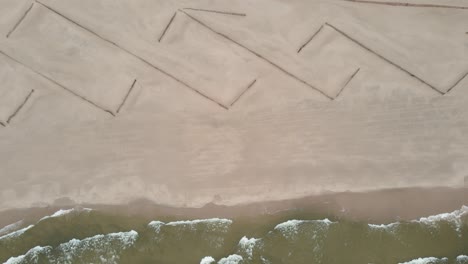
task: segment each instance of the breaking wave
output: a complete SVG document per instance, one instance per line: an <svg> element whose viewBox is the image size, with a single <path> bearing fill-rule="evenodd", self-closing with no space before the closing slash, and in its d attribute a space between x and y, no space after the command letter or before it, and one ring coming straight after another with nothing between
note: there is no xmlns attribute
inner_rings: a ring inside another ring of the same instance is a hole
<svg viewBox="0 0 468 264"><path fill-rule="evenodd" d="M81 240L73 239L54 248L50 246L38 246L33 248L23 255L10 258L5 264L40 263L118 263L120 253L134 244L138 237L138 233L135 231L130 231L128 232L113 233L105 235L98 235Z"/></svg>
<svg viewBox="0 0 468 264"><path fill-rule="evenodd" d="M40 234L42 228L69 223L76 217L88 217L91 224L100 220L89 214L92 209L70 209L60 210L51 215L42 218L34 224L28 225L22 220L0 229L0 262L4 261L8 264L23 263L120 263L141 255L142 263L162 263L241 264L258 263L268 264L281 263L354 263L447 264L468 264L468 227L468 207L464 206L454 212L425 217L411 221L404 221L386 224L371 224L339 220L289 220L273 225L266 230L253 235L249 230L256 230L255 226L245 226L232 220L219 218L179 221L145 221L142 225L119 230L132 230L123 232L111 232L88 236L81 239L65 239L60 243L36 242L23 249L17 249L24 239ZM8 252L17 252L10 256Z"/></svg>

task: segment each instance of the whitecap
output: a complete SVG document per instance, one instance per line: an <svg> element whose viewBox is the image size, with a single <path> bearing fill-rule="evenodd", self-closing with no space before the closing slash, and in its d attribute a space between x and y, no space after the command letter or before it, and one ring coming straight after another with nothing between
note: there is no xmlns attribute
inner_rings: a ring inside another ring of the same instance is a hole
<svg viewBox="0 0 468 264"><path fill-rule="evenodd" d="M425 217L423 217L416 221L428 224L441 221L457 221L463 216L468 214L468 206L462 206L462 208L458 210L456 210L450 213L444 213L436 215Z"/></svg>
<svg viewBox="0 0 468 264"><path fill-rule="evenodd" d="M303 220L288 220L288 221L281 223L275 226L275 229L285 229L294 228L298 226L300 224L304 222Z"/></svg>
<svg viewBox="0 0 468 264"><path fill-rule="evenodd" d="M112 233L104 235L101 234L81 240L77 239L73 239L65 243L60 244L57 248L53 249L51 246L43 247L38 246L30 250L24 255L11 258L7 261L7 264L36 263L40 255L44 255L47 259L49 263L81 263L80 257L85 256L94 255L96 259L103 263L116 263L119 259L119 253L133 245L136 241L138 237L138 233L134 230L127 232Z"/></svg>
<svg viewBox="0 0 468 264"><path fill-rule="evenodd" d="M262 264L271 264L271 262L267 259L262 256L261 257Z"/></svg>
<svg viewBox="0 0 468 264"><path fill-rule="evenodd" d="M324 219L322 220L290 220L279 224L273 229L278 230L287 238L292 238L298 234L299 232L299 227L300 225L310 223L315 224L319 224L325 227L327 227L336 222L333 222L328 219Z"/></svg>
<svg viewBox="0 0 468 264"><path fill-rule="evenodd" d="M244 236L239 242L238 244L239 250L247 256L249 260L252 260L253 256L253 250L259 240L260 242L260 239L253 238L249 239L248 238Z"/></svg>
<svg viewBox="0 0 468 264"><path fill-rule="evenodd" d="M165 223L160 221L152 221L147 225L157 233L161 232L160 231L161 227L165 225Z"/></svg>
<svg viewBox="0 0 468 264"><path fill-rule="evenodd" d="M61 209L57 211L53 214L49 216L42 217L38 222L38 223L47 219L61 217L61 216L69 214L73 212L89 212L93 210L89 208L71 208L73 209L69 209L65 210ZM0 240L9 239L21 236L23 234L28 230L35 226L33 225L29 225L29 226L2 236L0 236ZM0 234L4 232L5 230L14 229L21 225L24 221L22 220L15 223L2 228Z"/></svg>
<svg viewBox="0 0 468 264"><path fill-rule="evenodd" d="M287 229L292 227L294 228L303 223L319 223L323 224L328 225L335 223L326 218L327 219L319 220L289 220L285 222L279 224L274 228L277 229Z"/></svg>
<svg viewBox="0 0 468 264"><path fill-rule="evenodd" d="M423 217L419 219L410 221L412 223L417 223L425 225L429 227L436 228L439 223L444 221L451 223L456 227L456 231L460 233L463 222L463 217L468 214L468 206L462 206L461 210L456 210L450 213L444 213L426 217ZM369 228L374 229L383 229L391 231L398 227L402 222L393 222L395 223L377 225L375 224L368 224Z"/></svg>
<svg viewBox="0 0 468 264"><path fill-rule="evenodd" d="M8 259L5 263L6 264L15 264L28 263L32 264L34 263L38 263L39 257L42 253L42 255L46 255L51 252L52 248L53 247L47 246L45 247L37 246L28 251L26 254L15 257L12 257Z"/></svg>
<svg viewBox="0 0 468 264"><path fill-rule="evenodd" d="M400 223L401 222L394 222L396 223L384 224L379 225L373 224L368 224L369 228L374 229L379 229L392 230L397 227Z"/></svg>
<svg viewBox="0 0 468 264"><path fill-rule="evenodd" d="M243 261L243 257L239 255L235 254L231 255L218 261L218 264L238 264L242 262Z"/></svg>
<svg viewBox="0 0 468 264"><path fill-rule="evenodd" d="M203 258L200 262L200 264L211 264L215 262L215 259L214 258L210 256L207 256Z"/></svg>
<svg viewBox="0 0 468 264"><path fill-rule="evenodd" d="M89 212L93 210L89 208L73 208L71 209L61 209L57 211L53 214L49 216L46 216L40 219L39 221L42 221L51 218L55 218L59 217L75 212Z"/></svg>
<svg viewBox="0 0 468 264"><path fill-rule="evenodd" d="M456 227L456 231L460 233L461 229L462 224L463 226L462 218L463 216L468 215L468 206L462 206L461 210L456 210L450 213L446 213L425 217L423 217L418 220L414 220L411 222L415 222L423 224L432 227L436 227L439 222L443 221L451 223Z"/></svg>
<svg viewBox="0 0 468 264"><path fill-rule="evenodd" d="M98 255L100 259L112 263L116 262L119 258L119 252L128 248L134 244L138 237L138 232L131 230L133 231L125 232L113 233L105 235L98 235L81 240L73 239L66 243L60 245L56 248L60 253L57 259L57 263L73 263L73 259L86 254L83 253L91 251Z"/></svg>
<svg viewBox="0 0 468 264"><path fill-rule="evenodd" d="M448 259L446 258L438 259L440 258L431 257L427 257L425 258L420 258L412 260L407 262L399 263L400 264L439 264L448 263Z"/></svg>
<svg viewBox="0 0 468 264"><path fill-rule="evenodd" d="M7 234L19 229L24 223L24 220L21 220L14 223L8 225L0 229L0 236Z"/></svg>
<svg viewBox="0 0 468 264"><path fill-rule="evenodd" d="M2 236L0 237L0 241L3 240L19 237L20 236L28 230L35 226L33 225L29 225L29 226L16 231L10 233Z"/></svg>
<svg viewBox="0 0 468 264"><path fill-rule="evenodd" d="M195 230L198 225L205 225L213 231L227 232L233 220L227 219L211 218L213 219L202 219L182 221L175 221L166 223L159 221L152 221L147 225L152 229L158 234L163 226L174 227L179 227L184 229Z"/></svg>
<svg viewBox="0 0 468 264"><path fill-rule="evenodd" d="M468 264L468 256L464 255L461 255L456 258L456 263L459 264Z"/></svg>
<svg viewBox="0 0 468 264"><path fill-rule="evenodd" d="M98 245L105 246L109 240L110 241L114 240L120 242L123 249L125 249L133 245L138 237L138 233L132 229L131 231L127 232L110 233L105 235L101 234L81 240L77 239L73 239L68 242L59 245L57 249L67 252L71 252L76 250L80 247L83 247L89 249L91 245Z"/></svg>
<svg viewBox="0 0 468 264"><path fill-rule="evenodd" d="M211 219L202 219L183 221L176 221L167 223L166 225L171 226L175 226L186 225L193 226L199 224L204 224L223 225L230 225L232 224L232 220L228 219L213 218Z"/></svg>
<svg viewBox="0 0 468 264"><path fill-rule="evenodd" d="M208 243L212 248L221 248L224 243L224 238L223 234L226 234L229 230L233 220L225 219L213 218L211 219L202 219L182 221L175 221L166 223L159 221L153 221L148 224L148 227L154 231L156 235L154 238L157 242L160 242L169 239L181 239L186 232L191 233L196 232L201 229L205 230L205 232L200 233L197 235L201 241ZM163 231L170 229L176 229L176 231L181 237L175 238L169 233Z"/></svg>

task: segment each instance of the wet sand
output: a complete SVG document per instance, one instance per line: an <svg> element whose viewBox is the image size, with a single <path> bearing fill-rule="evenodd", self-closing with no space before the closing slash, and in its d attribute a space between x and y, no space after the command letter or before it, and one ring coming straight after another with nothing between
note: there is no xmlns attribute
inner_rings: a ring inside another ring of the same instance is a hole
<svg viewBox="0 0 468 264"><path fill-rule="evenodd" d="M385 190L363 193L333 193L290 200L254 203L235 206L222 206L210 204L200 208L177 208L158 205L146 200L137 200L125 205L74 204L70 201L59 201L55 204L43 208L14 209L0 212L0 227L25 219L29 222L33 222L60 209L77 208L90 208L119 217L135 217L149 221L162 218L183 219L234 218L261 218L265 216L273 217L277 216L281 219L307 218L313 215L368 223L383 224L401 221L407 221L457 210L468 203L468 194L467 189L443 188L410 188L402 189Z"/></svg>

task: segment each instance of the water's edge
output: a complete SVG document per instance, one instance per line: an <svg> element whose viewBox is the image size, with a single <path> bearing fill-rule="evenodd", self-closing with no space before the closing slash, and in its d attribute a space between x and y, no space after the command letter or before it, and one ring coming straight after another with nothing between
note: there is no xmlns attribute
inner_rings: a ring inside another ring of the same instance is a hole
<svg viewBox="0 0 468 264"><path fill-rule="evenodd" d="M31 223L27 220L23 220L0 230L7 233L0 236L0 261L10 264L17 263L219 263L429 263L468 263L468 209L467 205L452 212L415 219L411 221L402 221L380 225L335 218L330 219L315 215L302 215L300 220L284 220L292 216L289 212L252 218L239 218L235 219L213 218L189 220L159 219L148 222L142 218L116 215L87 208L62 209Z"/></svg>
<svg viewBox="0 0 468 264"><path fill-rule="evenodd" d="M210 204L202 208L174 208L155 205L144 201L136 201L127 205L116 206L94 205L65 205L0 212L0 262L13 263L73 263L77 262L100 263L406 263L467 263L468 247L468 208L467 189L440 189L419 189L387 190L370 193L353 193L331 194L287 201L261 203L230 207Z"/></svg>

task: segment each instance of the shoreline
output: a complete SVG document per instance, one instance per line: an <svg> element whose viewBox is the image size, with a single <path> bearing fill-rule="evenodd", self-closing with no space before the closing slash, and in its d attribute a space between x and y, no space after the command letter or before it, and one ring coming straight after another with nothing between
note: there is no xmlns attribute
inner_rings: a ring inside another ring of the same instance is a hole
<svg viewBox="0 0 468 264"><path fill-rule="evenodd" d="M446 0L443 6L435 0L199 1L0 1L0 219L0 263L9 258L23 262L52 262L187 263L213 257L227 264L231 256L244 258L243 263L325 263L329 264L396 263L427 256L452 258L466 252L468 232L468 40L467 36L468 0Z"/></svg>
<svg viewBox="0 0 468 264"><path fill-rule="evenodd" d="M401 221L408 221L432 215L451 212L464 206L468 205L468 188L450 188L443 187L439 188L417 188L389 189L366 192L351 192L331 193L309 196L301 198L276 201L268 201L228 206L210 203L200 208L174 207L159 205L146 200L136 200L127 204L115 205L91 204L75 204L65 199L45 207L35 207L0 211L0 228L22 220L29 221L34 221L51 214L61 209L80 208L89 208L107 214L118 216L129 216L155 220L163 218L180 219L195 219L226 218L231 219L242 218L249 219L260 218L264 216L283 219L301 218L305 219L317 216L326 216L331 218L365 222L375 224L386 224Z"/></svg>

